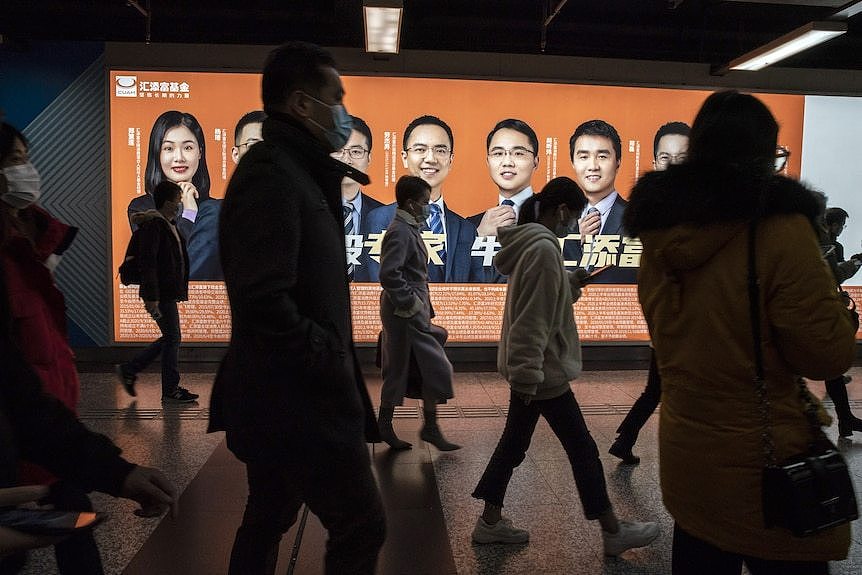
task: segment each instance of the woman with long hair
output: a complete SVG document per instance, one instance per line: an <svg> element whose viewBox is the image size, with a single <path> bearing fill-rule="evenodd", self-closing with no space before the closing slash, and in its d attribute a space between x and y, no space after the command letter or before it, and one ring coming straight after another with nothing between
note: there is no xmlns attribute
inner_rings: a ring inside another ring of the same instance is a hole
<svg viewBox="0 0 862 575"><path fill-rule="evenodd" d="M828 561L846 557L851 533L847 524L802 539L786 529L765 526L762 498L762 474L766 463L763 433L770 428L777 462L805 451L814 438L804 409L817 401L800 386L799 376L822 380L840 376L851 364L855 354L855 330L818 245L817 223L825 204L823 196L790 179L773 173L778 125L766 105L751 95L725 90L707 97L692 126L688 162L644 175L633 189L624 222L628 231L642 240L643 252L638 281L639 299L650 331L662 384L659 441L661 487L664 503L675 522L672 563L674 574L739 574L744 562L752 574L813 575L828 573ZM749 295L749 241L754 240L754 258L760 305L758 323L753 324ZM755 325L759 325L766 400L759 397L756 382ZM767 426L763 412L764 404L772 424ZM825 424L829 419L820 407L819 415Z"/></svg>
<svg viewBox="0 0 862 575"><path fill-rule="evenodd" d="M198 211L198 204L209 199L210 179L206 161L206 142L202 127L196 118L191 114L174 110L163 112L156 120L150 134L144 180L145 195L136 197L129 203L128 214L130 225L134 231L136 227L131 220L134 213L155 209L151 193L157 184L166 179L177 183L183 191L183 218L187 222L180 222L180 227L187 238Z"/></svg>

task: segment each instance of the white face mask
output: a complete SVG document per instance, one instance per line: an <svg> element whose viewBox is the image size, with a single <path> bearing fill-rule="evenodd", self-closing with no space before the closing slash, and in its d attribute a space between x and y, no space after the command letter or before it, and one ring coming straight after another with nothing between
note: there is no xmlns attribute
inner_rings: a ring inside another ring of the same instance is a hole
<svg viewBox="0 0 862 575"><path fill-rule="evenodd" d="M0 196L0 200L9 205L16 208L25 208L39 200L41 196L40 182L41 182L39 173L31 163L27 163L11 166L1 170L7 181L8 191Z"/></svg>

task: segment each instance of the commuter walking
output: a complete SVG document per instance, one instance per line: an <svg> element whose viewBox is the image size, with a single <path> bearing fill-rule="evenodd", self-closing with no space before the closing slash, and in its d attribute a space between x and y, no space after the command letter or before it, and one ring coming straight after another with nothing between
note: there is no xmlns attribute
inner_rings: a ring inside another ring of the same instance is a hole
<svg viewBox="0 0 862 575"><path fill-rule="evenodd" d="M581 372L581 352L572 306L580 295L580 276L565 270L559 239L566 236L586 204L585 195L570 178L560 177L550 181L541 192L525 201L521 208L518 225L498 228L498 237L502 247L494 259L495 267L509 278L498 358L498 370L510 384L511 390L508 413L503 434L472 496L485 502L483 514L478 518L472 537L476 543L525 543L530 533L514 526L502 513L503 500L514 469L523 462L539 417L544 417L567 453L586 518L600 522L605 555L616 556L631 548L645 546L660 534L656 523L619 521L609 500L599 453L568 382Z"/></svg>
<svg viewBox="0 0 862 575"><path fill-rule="evenodd" d="M428 254L420 232L428 217L431 186L417 176L402 176L396 184L396 198L398 206L393 221L388 227L382 241L379 279L383 288L380 298L380 315L383 326L382 353L383 385L381 391L381 402L378 422L382 438L394 449L409 449L411 444L398 438L392 426L394 407L402 404L405 396L423 399L424 424L420 434L421 439L434 445L442 451L456 450L461 447L446 440L438 426L436 405L453 397L452 382L453 369L442 347L448 335L445 329L430 322L434 315L430 300L428 284Z"/></svg>
<svg viewBox="0 0 862 575"><path fill-rule="evenodd" d="M177 302L188 300L188 257L185 240L176 226L176 220L182 209L182 191L179 185L167 179L156 185L152 193L156 209L132 214L132 222L140 228L136 233L140 234L137 257L141 278L139 294L147 311L156 322L161 332L161 337L148 346L128 362L116 366L116 373L125 390L132 396L136 395L135 385L138 373L161 355L161 383L163 403L192 403L200 396L180 386L180 376L178 364L181 339L180 321Z"/></svg>
<svg viewBox="0 0 862 575"><path fill-rule="evenodd" d="M249 492L245 512L233 545L229 569L231 575L271 575L276 567L280 540L294 522L303 502L328 531L325 561L325 574L372 575L385 535L384 510L372 471L366 439L380 440L353 342L341 190L344 176L368 184L366 175L329 156L345 147L353 124L343 104L344 89L331 54L316 45L293 41L270 52L263 71L262 98L267 117L263 124L263 140L245 154L230 182L222 207L219 237L220 253L233 321L230 345L217 375L211 399L209 431L226 431L227 445L246 466Z"/></svg>

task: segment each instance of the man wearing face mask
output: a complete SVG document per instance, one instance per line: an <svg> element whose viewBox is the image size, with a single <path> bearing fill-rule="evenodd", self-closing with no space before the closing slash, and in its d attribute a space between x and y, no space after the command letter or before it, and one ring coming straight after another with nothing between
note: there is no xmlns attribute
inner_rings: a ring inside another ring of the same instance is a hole
<svg viewBox="0 0 862 575"><path fill-rule="evenodd" d="M62 223L37 204L41 194L39 174L28 160L28 142L19 131L9 124L1 123L0 128L0 213L3 218L0 241L9 290L18 343L28 363L34 367L45 383L47 391L58 398L72 410L76 410L79 394L79 385L72 352L67 342L64 296L55 285L50 266L70 245L78 230Z"/></svg>
<svg viewBox="0 0 862 575"><path fill-rule="evenodd" d="M409 449L411 444L398 438L392 427L394 407L402 404L404 396L423 399L424 424L419 436L442 451L451 451L460 447L445 440L437 424L436 405L453 397L452 380L452 366L443 349L448 334L445 329L430 322L434 315L429 295L427 251L420 231L430 214L430 186L424 179L414 176L401 176L396 185L397 209L393 220L388 227L382 241L379 278L383 289L380 299L380 316L383 327L382 354L383 381L379 422L382 438L394 449ZM421 377L411 378L411 363L415 365ZM411 389L414 379L420 381L419 389Z"/></svg>
<svg viewBox="0 0 862 575"><path fill-rule="evenodd" d="M177 302L188 300L189 262L185 239L175 223L183 211L182 190L179 185L169 180L164 180L155 186L152 195L156 209L133 214L131 221L139 227L136 233L140 234L138 255L141 278L139 294L147 311L158 324L162 336L143 350L130 361L116 367L116 372L123 386L130 395L135 395L134 384L138 374L161 354L162 403L191 403L200 397L179 385L178 357L181 340L180 323Z"/></svg>
<svg viewBox="0 0 862 575"><path fill-rule="evenodd" d="M344 90L332 56L317 45L294 41L271 51L263 68L262 98L267 118L263 124L263 140L246 153L231 179L223 202L219 234L222 266L232 313L232 337L212 390L209 431L225 431L228 447L246 466L249 492L246 510L234 541L228 573L254 575L274 572L281 538L295 521L303 502L328 530L325 573L373 574L385 533L384 512L371 467L366 440L380 440L374 416L353 344L341 185L345 176L367 186L369 177L329 155L346 147L353 124L343 105Z"/></svg>

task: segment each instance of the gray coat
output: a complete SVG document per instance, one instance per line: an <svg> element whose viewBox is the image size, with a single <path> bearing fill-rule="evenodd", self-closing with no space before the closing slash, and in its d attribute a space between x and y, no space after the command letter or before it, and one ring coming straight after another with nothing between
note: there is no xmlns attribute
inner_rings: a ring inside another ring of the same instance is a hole
<svg viewBox="0 0 862 575"><path fill-rule="evenodd" d="M445 329L431 323L433 312L430 301L427 276L427 252L419 230L419 225L409 213L398 209L396 215L386 232L382 241L379 279L383 288L380 303L380 313L383 326L382 351L383 387L381 393L381 403L385 405L401 405L405 396L441 403L452 396L452 366L442 348L448 335ZM420 383L422 390L414 390L414 383ZM411 359L416 360L411 375Z"/></svg>

